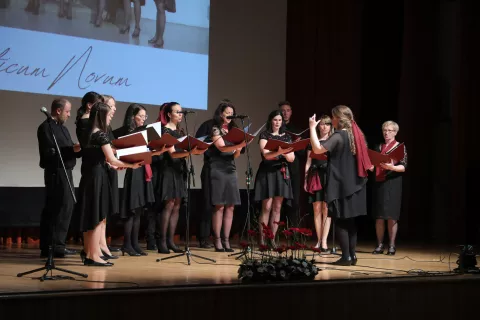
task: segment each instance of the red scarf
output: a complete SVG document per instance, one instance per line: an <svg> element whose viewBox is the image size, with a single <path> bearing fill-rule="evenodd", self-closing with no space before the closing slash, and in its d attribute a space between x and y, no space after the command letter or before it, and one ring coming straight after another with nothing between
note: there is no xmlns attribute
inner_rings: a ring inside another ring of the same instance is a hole
<svg viewBox="0 0 480 320"><path fill-rule="evenodd" d="M357 165L358 175L360 177L368 177L367 170L373 167L368 155L366 143L363 135L360 129L354 120L352 120L352 129L354 137L356 150Z"/></svg>
<svg viewBox="0 0 480 320"><path fill-rule="evenodd" d="M380 181L385 181L386 177L386 170L380 166L377 166L376 169L376 181L382 182ZM382 144L381 149L381 154L386 154L388 150L389 152L397 142L394 138L393 141L388 144Z"/></svg>

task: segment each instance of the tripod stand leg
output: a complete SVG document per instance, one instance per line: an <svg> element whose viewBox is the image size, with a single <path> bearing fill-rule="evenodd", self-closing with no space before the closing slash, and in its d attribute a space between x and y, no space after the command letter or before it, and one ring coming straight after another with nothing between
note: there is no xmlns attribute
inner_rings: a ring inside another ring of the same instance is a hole
<svg viewBox="0 0 480 320"><path fill-rule="evenodd" d="M216 260L201 256L194 254L190 254L191 256L202 259L216 263ZM188 255L187 256L188 258Z"/></svg>
<svg viewBox="0 0 480 320"><path fill-rule="evenodd" d="M159 258L155 261L158 262L171 259L174 258L182 256L183 256L187 253L181 253L173 256L169 256L165 258Z"/></svg>
<svg viewBox="0 0 480 320"><path fill-rule="evenodd" d="M53 270L56 270L71 274L86 278L89 276L86 274L80 273L73 271L67 270L62 268L54 267Z"/></svg>
<svg viewBox="0 0 480 320"><path fill-rule="evenodd" d="M37 269L31 270L23 273L19 273L18 272L17 277L22 277L22 276L37 272L39 271L46 270L47 270L48 273L48 271L46 267L42 267Z"/></svg>

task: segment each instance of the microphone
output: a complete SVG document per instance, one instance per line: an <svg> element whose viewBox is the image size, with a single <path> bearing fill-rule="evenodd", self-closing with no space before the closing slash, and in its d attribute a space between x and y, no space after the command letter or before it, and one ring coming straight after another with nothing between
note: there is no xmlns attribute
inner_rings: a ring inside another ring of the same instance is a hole
<svg viewBox="0 0 480 320"><path fill-rule="evenodd" d="M47 117L48 118L49 118L50 120L51 116L48 112L46 108L47 107L42 106L44 107L41 107L40 111L46 115Z"/></svg>
<svg viewBox="0 0 480 320"><path fill-rule="evenodd" d="M227 115L226 119L238 119L236 118L241 119L248 118L248 116L246 115L242 115L234 114L236 115L228 116Z"/></svg>
<svg viewBox="0 0 480 320"><path fill-rule="evenodd" d="M195 111L184 110L182 111L176 111L177 114L188 114L195 113Z"/></svg>

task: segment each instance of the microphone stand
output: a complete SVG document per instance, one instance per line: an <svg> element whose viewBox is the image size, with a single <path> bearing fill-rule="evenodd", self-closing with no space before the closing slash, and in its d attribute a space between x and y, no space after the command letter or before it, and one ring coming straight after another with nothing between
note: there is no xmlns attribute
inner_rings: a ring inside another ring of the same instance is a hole
<svg viewBox="0 0 480 320"><path fill-rule="evenodd" d="M250 216L251 216L250 209L250 187L252 180L253 175L251 165L249 153L249 146L247 141L247 137L244 123L244 119L242 116L240 119L242 124L242 128L244 133L244 140L246 144L245 148L247 161L246 179L247 199L247 210L246 214L247 230L251 230L251 225ZM249 245L241 251L236 253L229 254L228 256L234 256L239 255L235 258L237 260L246 255L252 252L252 247L251 249ZM251 236L248 233L248 239L249 241ZM250 241L247 242L250 244ZM242 236L243 239L243 233Z"/></svg>
<svg viewBox="0 0 480 320"><path fill-rule="evenodd" d="M53 234L51 236L51 243L49 246L49 250L48 257L46 263L44 267L17 274L17 277L21 277L36 272L45 270L44 275L38 278L40 281L49 280L64 280L62 279L74 280L74 278L69 276L65 276L59 275L54 276L52 273L53 270L56 270L75 275L86 278L89 275L76 272L61 268L55 266L54 259L55 240L56 230L56 225L57 217L52 217L52 222L51 229ZM77 202L74 191L65 166L51 123L54 120L49 116L47 119L52 137L53 137L54 142L59 159L62 165L63 170L68 183L69 187L74 203ZM55 185L54 192L58 192L58 191ZM47 274L50 272L50 275Z"/></svg>
<svg viewBox="0 0 480 320"><path fill-rule="evenodd" d="M187 181L187 199L186 206L187 204L186 213L186 223L185 238L185 249L183 253L182 253L164 258L157 258L156 262L167 260L181 256L186 256L188 265L192 264L191 263L191 257L195 257L216 263L215 259L212 259L195 254L192 254L189 247L190 239L189 233L190 225L191 190L191 186L190 182L193 178L193 186L195 186L194 167L193 167L191 143L188 128L187 113L184 113L188 146L189 152L189 157L190 167L187 171L188 180Z"/></svg>

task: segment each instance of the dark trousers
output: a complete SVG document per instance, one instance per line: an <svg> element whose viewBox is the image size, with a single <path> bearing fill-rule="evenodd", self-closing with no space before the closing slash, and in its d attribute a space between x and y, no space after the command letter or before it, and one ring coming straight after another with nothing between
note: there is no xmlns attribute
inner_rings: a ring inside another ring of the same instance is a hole
<svg viewBox="0 0 480 320"><path fill-rule="evenodd" d="M64 252L67 235L74 207L74 202L67 179L63 170L61 168L54 170L45 170L44 174L46 198L45 199L45 205L41 215L40 226L40 249L47 254L48 248L52 243L52 236L54 240L55 252L61 253ZM67 175L73 185L72 169L67 169Z"/></svg>
<svg viewBox="0 0 480 320"><path fill-rule="evenodd" d="M211 226L212 214L213 208L211 204L210 189L210 181L211 183L210 174L210 168L208 164L204 164L201 174L202 192L202 198L204 204L200 211L200 217L198 233L198 241L207 241L211 233Z"/></svg>

